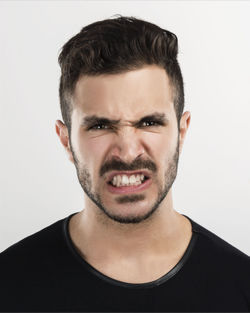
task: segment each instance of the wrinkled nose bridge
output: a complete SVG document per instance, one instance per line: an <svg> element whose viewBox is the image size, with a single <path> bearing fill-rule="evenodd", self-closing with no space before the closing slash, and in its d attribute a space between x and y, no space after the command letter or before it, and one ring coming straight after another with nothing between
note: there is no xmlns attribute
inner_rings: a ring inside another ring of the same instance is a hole
<svg viewBox="0 0 250 313"><path fill-rule="evenodd" d="M117 133L117 140L116 147L119 147L119 154L124 158L133 159L144 152L144 148L142 146L139 141L140 141L136 134L136 127L134 127L131 123L127 122L122 122L124 123L120 123L118 132Z"/></svg>
<svg viewBox="0 0 250 313"><path fill-rule="evenodd" d="M134 137L135 133L135 128L131 123L127 122L122 122L124 123L120 123L118 132L119 134L120 135L125 137L128 136L133 135Z"/></svg>

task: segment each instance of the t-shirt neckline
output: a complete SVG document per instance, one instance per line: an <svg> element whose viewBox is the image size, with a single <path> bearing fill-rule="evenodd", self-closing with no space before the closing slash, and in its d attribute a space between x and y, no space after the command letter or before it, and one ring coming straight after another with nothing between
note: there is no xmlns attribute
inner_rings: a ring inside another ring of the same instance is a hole
<svg viewBox="0 0 250 313"><path fill-rule="evenodd" d="M70 218L80 212L75 212L64 219L63 226L63 232L67 245L71 252L80 264L87 270L103 281L113 285L128 288L142 289L146 288L150 288L158 286L164 283L170 279L178 273L184 265L189 258L197 240L198 235L194 224L193 220L187 216L183 214L181 214L190 220L192 227L192 236L188 245L182 257L176 265L168 272L159 278L153 281L144 283L129 283L117 280L106 275L102 273L95 268L86 261L79 253L72 240L70 236L69 229L69 224Z"/></svg>

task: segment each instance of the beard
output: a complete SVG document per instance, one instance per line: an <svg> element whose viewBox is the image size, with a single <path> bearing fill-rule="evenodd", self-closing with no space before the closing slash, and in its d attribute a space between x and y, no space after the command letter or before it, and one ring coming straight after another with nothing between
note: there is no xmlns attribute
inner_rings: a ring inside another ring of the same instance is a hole
<svg viewBox="0 0 250 313"><path fill-rule="evenodd" d="M90 172L86 166L81 165L72 147L71 149L75 163L78 179L81 186L86 195L91 199L104 215L113 221L123 224L137 224L147 220L155 213L164 199L167 195L177 175L179 156L179 136L178 138L175 152L172 157L168 162L167 168L164 175L164 184L158 186L158 192L156 200L147 212L147 213L140 215L133 214L129 216L123 216L116 214L110 212L103 202L100 193L92 191L92 182ZM132 164L128 165L120 161L114 160L103 165L100 170L100 177L101 177L110 170L128 171L144 169L148 169L154 172L157 172L157 167L152 161L146 160L136 159ZM145 194L133 194L122 196L116 199L117 203L121 204L128 203L135 203L145 199Z"/></svg>

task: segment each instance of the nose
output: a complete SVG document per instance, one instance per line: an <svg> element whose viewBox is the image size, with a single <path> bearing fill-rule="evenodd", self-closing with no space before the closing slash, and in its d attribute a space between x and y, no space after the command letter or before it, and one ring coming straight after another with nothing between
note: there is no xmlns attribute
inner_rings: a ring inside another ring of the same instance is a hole
<svg viewBox="0 0 250 313"><path fill-rule="evenodd" d="M132 162L141 155L145 153L145 150L142 139L139 135L135 128L129 125L125 125L127 126L122 126L118 132L116 133L116 137L112 146L111 158L115 157L128 164Z"/></svg>

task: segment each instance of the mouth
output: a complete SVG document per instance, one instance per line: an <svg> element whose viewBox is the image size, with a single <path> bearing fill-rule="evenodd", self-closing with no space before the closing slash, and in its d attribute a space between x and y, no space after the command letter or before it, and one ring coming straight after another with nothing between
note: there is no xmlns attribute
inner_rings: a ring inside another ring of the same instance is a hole
<svg viewBox="0 0 250 313"><path fill-rule="evenodd" d="M146 189L151 185L152 181L150 174L146 171L139 171L135 172L117 172L110 175L107 181L106 181L109 192L117 194L133 193L142 191Z"/></svg>

